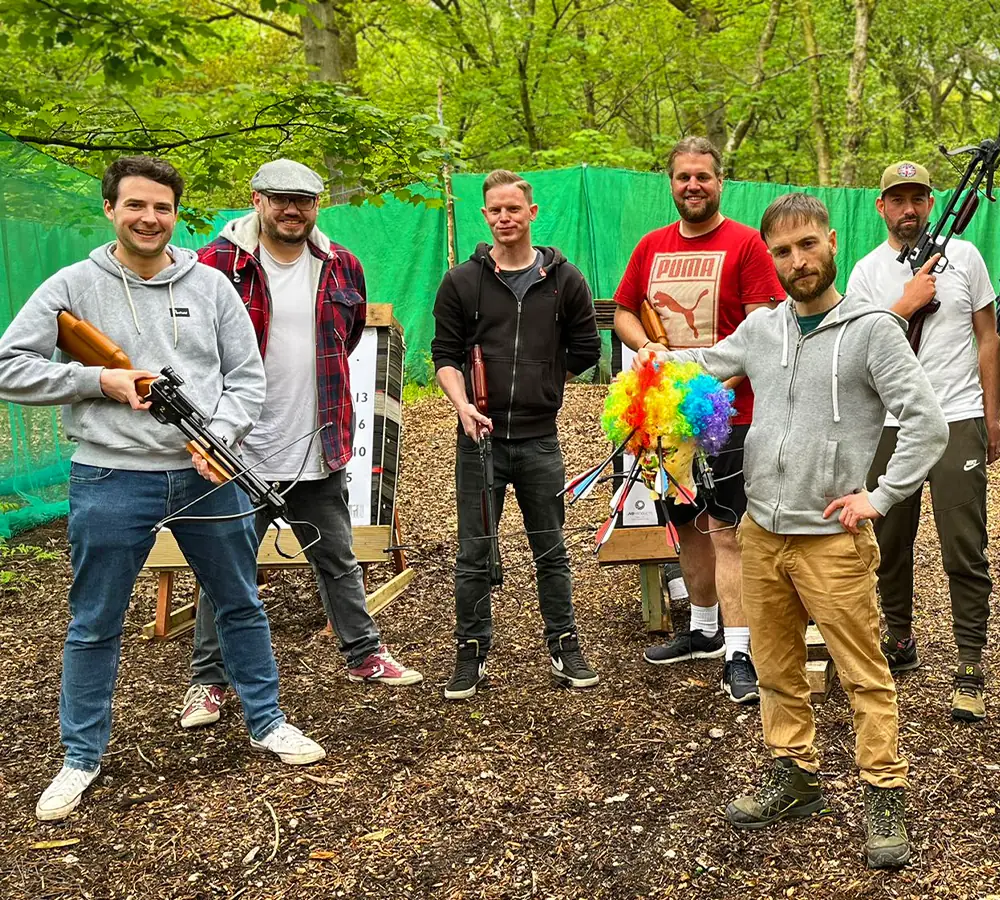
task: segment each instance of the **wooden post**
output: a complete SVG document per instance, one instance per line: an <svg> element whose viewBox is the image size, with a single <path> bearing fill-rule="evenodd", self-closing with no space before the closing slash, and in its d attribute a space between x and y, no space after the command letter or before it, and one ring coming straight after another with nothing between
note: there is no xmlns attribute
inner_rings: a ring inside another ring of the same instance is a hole
<svg viewBox="0 0 1000 900"><path fill-rule="evenodd" d="M647 625L647 630L651 632L673 632L669 594L661 582L660 573L661 568L660 564L650 563L640 564L640 577L643 617Z"/></svg>
<svg viewBox="0 0 1000 900"><path fill-rule="evenodd" d="M168 635L171 613L174 572L169 570L160 572L158 576L158 592L153 632L154 638L163 639Z"/></svg>

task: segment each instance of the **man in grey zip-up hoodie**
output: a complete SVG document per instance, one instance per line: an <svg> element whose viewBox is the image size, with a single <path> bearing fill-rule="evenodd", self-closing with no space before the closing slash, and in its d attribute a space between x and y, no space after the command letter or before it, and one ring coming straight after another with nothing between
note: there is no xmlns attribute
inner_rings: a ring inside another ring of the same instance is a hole
<svg viewBox="0 0 1000 900"><path fill-rule="evenodd" d="M156 376L153 371L91 367L63 359L55 360L59 313L67 311L99 328L133 360L157 368L172 366L185 380L186 395L209 417L211 430L235 447L253 427L264 399L265 375L252 324L226 277L198 263L194 253L169 244L184 182L170 164L148 157L129 157L114 162L103 176L104 211L115 227L116 241L93 250L88 259L57 272L34 292L0 339L0 399L30 405L64 404L63 420L68 437L77 443L70 474L68 530L74 577L68 600L72 617L64 647L60 710L64 765L35 806L39 820L56 820L68 817L97 775L110 736L112 697L118 670L123 622L136 578L155 540L154 525L189 504L191 519L170 523L177 542L199 580L212 590L225 661L241 699L252 745L294 765L323 758L324 749L287 723L278 705L278 679L267 620L256 590L256 541L247 498L233 483L212 490L206 461L186 450L186 437L176 428L155 421L136 389L136 379Z"/></svg>
<svg viewBox="0 0 1000 900"><path fill-rule="evenodd" d="M824 204L804 194L787 194L765 211L760 230L791 300L775 309L753 312L732 335L711 348L666 354L671 359L697 361L720 380L747 374L756 395L754 419L746 439L744 473L749 508L739 527L743 592L760 685L763 734L775 760L758 794L731 802L726 815L737 828L757 828L786 817L807 816L825 805L816 774L819 766L806 665L805 626L811 617L819 626L855 712L856 758L865 786L868 862L873 868L903 865L911 853L904 821L907 763L898 752L898 716L894 684L879 646L879 618L875 587L879 556L871 522L918 487L947 444L948 429L929 382L905 339L905 324L894 314L849 296L842 299L834 287L836 239ZM899 440L884 475L869 495L864 482L878 443L886 409L900 421Z"/></svg>

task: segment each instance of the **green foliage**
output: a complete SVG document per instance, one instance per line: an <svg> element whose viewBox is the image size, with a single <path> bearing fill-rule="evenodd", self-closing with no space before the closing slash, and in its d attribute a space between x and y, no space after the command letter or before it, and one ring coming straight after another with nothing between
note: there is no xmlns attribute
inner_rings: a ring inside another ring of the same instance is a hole
<svg viewBox="0 0 1000 900"><path fill-rule="evenodd" d="M40 547L21 543L11 546L0 538L0 592L15 592L35 583L35 579L25 570L32 563L50 561L59 559L59 553L52 551L47 551Z"/></svg>
<svg viewBox="0 0 1000 900"><path fill-rule="evenodd" d="M940 185L951 183L952 169L935 148L978 140L997 131L993 101L1000 77L1000 6L955 0L942 20L940 5L921 0L890 8L884 0L673 0L657 4L636 0L481 0L474 4L446 0L154 0L128 4L113 0L8 0L0 30L0 127L91 173L99 173L109 159L132 148L165 154L183 168L195 207L245 206L247 178L261 162L280 153L329 171L334 199L360 203L377 191L390 191L405 202L441 204L436 192L407 188L420 181L437 188L440 165L458 159L479 172L497 166L521 169L587 164L659 170L679 136L705 133L724 148L730 177L795 183L872 184L885 163L907 155L928 162ZM857 30L860 13L871 14L869 31ZM443 126L437 117L439 91L443 99Z"/></svg>

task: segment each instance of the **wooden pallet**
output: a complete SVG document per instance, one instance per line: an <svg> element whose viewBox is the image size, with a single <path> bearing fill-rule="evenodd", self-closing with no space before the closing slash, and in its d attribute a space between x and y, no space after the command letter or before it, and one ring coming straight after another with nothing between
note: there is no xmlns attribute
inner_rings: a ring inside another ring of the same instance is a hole
<svg viewBox="0 0 1000 900"><path fill-rule="evenodd" d="M827 699L836 681L836 668L820 631L815 624L810 624L806 631L807 658L806 669L807 678L810 686L810 692L813 703L820 703Z"/></svg>

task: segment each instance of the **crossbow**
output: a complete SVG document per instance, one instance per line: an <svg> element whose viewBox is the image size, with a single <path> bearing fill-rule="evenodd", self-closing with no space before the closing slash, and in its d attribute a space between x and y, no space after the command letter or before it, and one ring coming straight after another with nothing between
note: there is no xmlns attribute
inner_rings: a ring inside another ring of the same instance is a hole
<svg viewBox="0 0 1000 900"><path fill-rule="evenodd" d="M136 383L136 392L141 399L150 403L149 411L157 421L174 426L185 435L189 452L201 454L220 483L213 491L232 481L249 496L252 507L250 511L226 516L196 517L205 520L224 520L240 518L262 511L276 526L275 549L282 557L290 559L300 555L286 553L280 546L281 523L308 525L318 536L310 543L300 549L299 554L320 539L319 529L311 522L292 522L288 517L288 509L284 496L274 484L269 484L253 471L254 466L247 467L226 441L210 428L210 418L181 390L184 380L170 367L164 367L159 377L138 379ZM58 315L58 349L85 365L108 368L131 369L133 365L125 352L106 335L92 324L64 311ZM199 501L201 497L157 523L154 530L158 531L172 521L197 518L180 514ZM320 428L310 436L315 438Z"/></svg>
<svg viewBox="0 0 1000 900"><path fill-rule="evenodd" d="M996 139L985 139L977 145L968 145L948 151L943 145L938 149L948 158L968 153L971 158L957 186L932 229L927 223L912 246L904 245L899 254L898 261L909 263L913 272L918 272L936 253L941 255L931 271L936 274L946 270L948 263L946 252L948 243L951 238L964 232L979 207L981 186L985 182L985 197L994 203L994 178L1000 159L1000 133ZM934 298L909 317L908 339L915 353L919 348L924 323L927 317L939 309L940 301Z"/></svg>

